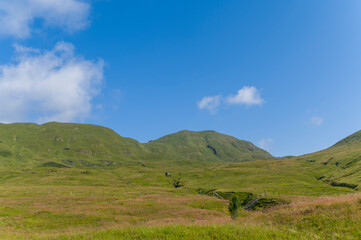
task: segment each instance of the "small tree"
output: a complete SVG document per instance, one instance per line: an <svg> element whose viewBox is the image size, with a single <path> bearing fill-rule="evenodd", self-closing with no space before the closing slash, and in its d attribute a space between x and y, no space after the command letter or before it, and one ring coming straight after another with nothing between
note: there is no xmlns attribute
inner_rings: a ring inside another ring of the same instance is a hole
<svg viewBox="0 0 361 240"><path fill-rule="evenodd" d="M173 185L175 188L179 188L185 185L183 184L180 178L176 179L173 179Z"/></svg>
<svg viewBox="0 0 361 240"><path fill-rule="evenodd" d="M237 196L233 196L230 202L229 203L229 211L231 215L232 220L237 218L239 213L238 212L238 211L241 206L241 204Z"/></svg>

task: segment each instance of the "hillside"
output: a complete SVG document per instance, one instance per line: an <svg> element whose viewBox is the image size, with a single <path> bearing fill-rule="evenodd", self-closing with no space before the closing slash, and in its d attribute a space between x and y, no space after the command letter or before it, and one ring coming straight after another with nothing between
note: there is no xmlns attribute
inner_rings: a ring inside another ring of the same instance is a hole
<svg viewBox="0 0 361 240"><path fill-rule="evenodd" d="M308 162L310 166L313 165L318 170L319 174L318 178L323 181L327 182L334 185L347 186L352 188L356 188L361 182L361 131L359 131L343 139L332 146L324 150L317 152L301 156L296 159L301 160Z"/></svg>
<svg viewBox="0 0 361 240"><path fill-rule="evenodd" d="M356 147L357 146L361 147L361 131L359 131L341 140L331 147L332 148L334 148L342 146L352 146Z"/></svg>
<svg viewBox="0 0 361 240"><path fill-rule="evenodd" d="M51 122L41 125L30 123L0 124L0 182L15 185L19 183L56 184L75 185L132 186L154 186L165 187L172 186L172 178L180 178L187 182L187 187L194 189L206 187L228 190L241 190L261 192L266 189L277 192L292 193L296 188L299 193L336 192L341 190L330 185L335 183L350 184L355 187L361 182L359 173L360 167L361 150L357 141L344 140L332 147L320 152L290 159L284 158L275 158L267 152L246 141L213 131L182 131L168 135L147 143L140 143L134 139L121 137L111 129L100 126L86 124L60 123ZM171 172L171 178L164 177L165 172Z"/></svg>
<svg viewBox="0 0 361 240"><path fill-rule="evenodd" d="M202 131L198 132L186 130L171 134L145 144L145 147L158 157L163 158L174 159L184 161L188 160L232 162L272 159L273 157L267 152L257 147L250 142L241 140L230 136L213 131Z"/></svg>
<svg viewBox="0 0 361 240"><path fill-rule="evenodd" d="M121 161L134 159L138 159L145 150L143 146L135 140L128 138L124 138L120 136L112 130L104 127L86 124L60 123L51 122L41 125L30 123L0 124L0 157L2 166L13 166L20 167L29 166L46 166L69 167L76 166L115 165Z"/></svg>
<svg viewBox="0 0 361 240"><path fill-rule="evenodd" d="M40 166L65 168L70 167L116 167L127 162L133 163L146 162L181 162L186 163L190 161L195 162L232 162L273 158L270 154L248 142L239 140L233 137L211 131L199 132L184 131L166 136L146 144L142 144L133 139L121 137L111 129L99 126L86 124L64 123L51 122L41 125L29 123L0 124L0 156L1 166L36 167Z"/></svg>

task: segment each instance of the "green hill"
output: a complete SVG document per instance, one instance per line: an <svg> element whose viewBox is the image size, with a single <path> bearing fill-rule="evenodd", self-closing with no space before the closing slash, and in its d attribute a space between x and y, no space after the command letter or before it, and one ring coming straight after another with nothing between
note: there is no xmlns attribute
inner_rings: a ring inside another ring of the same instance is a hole
<svg viewBox="0 0 361 240"><path fill-rule="evenodd" d="M314 165L315 168L318 169L319 175L319 179L333 185L338 186L344 186L348 187L355 188L361 183L361 131L359 131L341 140L331 147L321 151L305 155L297 158L297 159L307 161L310 165Z"/></svg>
<svg viewBox="0 0 361 240"><path fill-rule="evenodd" d="M145 152L143 145L133 139L121 137L112 130L104 127L86 124L60 123L51 122L41 125L30 123L0 124L0 158L2 166L8 166L27 167L44 165L45 166L57 166L70 167L74 166L115 165L121 161L137 159Z"/></svg>
<svg viewBox="0 0 361 240"><path fill-rule="evenodd" d="M31 167L37 167L41 166L65 168L70 167L103 167L118 166L127 162L153 162L162 161L186 163L190 161L197 162L231 162L267 159L273 158L270 154L248 142L239 140L233 137L211 131L198 132L184 131L166 136L151 142L142 144L133 139L121 137L111 129L99 126L86 124L64 123L51 122L41 125L29 123L0 124L0 161L2 166Z"/></svg>
<svg viewBox="0 0 361 240"><path fill-rule="evenodd" d="M198 132L185 130L172 134L168 135L154 141L145 144L144 146L152 152L154 156L162 158L175 159L180 161L193 160L219 162L235 162L255 160L264 160L274 158L269 153L257 147L250 142L241 140L230 136L213 131L202 131Z"/></svg>
<svg viewBox="0 0 361 240"><path fill-rule="evenodd" d="M12 180L13 184L17 181L27 181L36 177L39 181L72 182L89 180L105 185L105 179L111 183L116 179L121 183L164 185L169 184L169 180L163 178L165 172L171 172L173 177L180 176L188 181L187 185L195 189L201 187L206 184L216 188L233 189L232 185L235 180L239 189L246 189L250 191L254 189L276 189L275 184L282 183L282 189L292 189L287 183L293 185L297 182L308 188L312 186L337 185L355 188L361 183L361 153L360 132L350 136L326 150L299 157L278 159L247 141L240 140L234 137L212 131L182 131L168 135L147 143L140 143L134 139L121 137L111 129L100 126L86 124L64 123L51 122L41 125L30 123L0 124L0 168L5 174L0 178L7 181L8 177L21 176L22 180ZM10 173L9 169L34 169L21 173ZM78 175L87 168L92 170L93 176ZM48 172L47 168L58 168L58 173ZM281 169L277 176L273 174ZM117 170L115 172L107 171L111 169ZM38 171L36 175L32 174L35 170ZM68 173L72 176L65 177ZM47 178L52 175L52 180Z"/></svg>
<svg viewBox="0 0 361 240"><path fill-rule="evenodd" d="M51 122L41 125L30 123L0 124L0 181L14 184L24 182L64 184L107 185L132 184L136 185L171 186L172 179L180 177L186 181L188 187L195 189L206 186L213 188L232 190L262 191L266 189L274 191L293 192L295 185L300 192L309 191L316 192L323 188L327 192L334 192L332 185L355 188L361 183L361 145L358 140L359 133L343 140L330 148L323 151L299 157L289 158L275 158L267 152L246 141L213 131L182 131L168 135L147 143L140 143L134 139L121 137L111 129L95 125ZM172 178L164 178L165 172L171 172Z"/></svg>

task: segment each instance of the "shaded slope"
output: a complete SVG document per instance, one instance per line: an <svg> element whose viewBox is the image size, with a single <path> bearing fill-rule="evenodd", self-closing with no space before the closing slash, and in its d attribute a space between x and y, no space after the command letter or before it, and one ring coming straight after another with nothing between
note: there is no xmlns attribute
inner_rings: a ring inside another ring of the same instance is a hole
<svg viewBox="0 0 361 240"><path fill-rule="evenodd" d="M269 159L273 158L269 153L257 147L250 142L245 141L223 134L212 131L202 131L198 132L185 130L177 133L171 134L145 144L145 147L151 151L153 155L163 159L173 159L183 161L188 160L228 162L233 162Z"/></svg>

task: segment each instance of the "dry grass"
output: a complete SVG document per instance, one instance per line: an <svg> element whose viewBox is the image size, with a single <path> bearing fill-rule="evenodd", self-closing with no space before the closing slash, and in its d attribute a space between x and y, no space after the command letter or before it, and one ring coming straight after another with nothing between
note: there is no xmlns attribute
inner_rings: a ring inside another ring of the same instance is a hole
<svg viewBox="0 0 361 240"><path fill-rule="evenodd" d="M217 204L221 206L227 204L223 201L215 198L200 195L180 196L165 196L161 194L153 194L140 196L133 198L122 198L107 196L103 197L95 196L86 196L82 197L70 196L25 197L15 198L0 198L0 227L0 231L12 232L35 233L41 231L49 234L63 231L75 233L79 233L87 229L99 230L113 228L120 228L132 226L169 225L172 224L218 224L230 222L226 212L221 209L217 210L211 209L193 207L192 203Z"/></svg>
<svg viewBox="0 0 361 240"><path fill-rule="evenodd" d="M361 193L353 193L351 194L347 194L339 196L324 196L315 198L307 197L303 197L301 196L294 199L289 206L289 207L294 208L298 208L306 206L315 205L328 205L338 203L354 203L360 200L361 198Z"/></svg>
<svg viewBox="0 0 361 240"><path fill-rule="evenodd" d="M25 234L31 236L36 236L55 237L62 233L66 232L68 236L89 232L107 231L111 229L123 229L131 227L185 226L227 226L232 223L244 229L250 228L265 229L271 229L282 232L293 232L300 235L314 236L319 239L357 239L358 230L361 223L361 193L338 196L310 197L289 197L290 203L264 210L246 212L242 210L238 221L232 221L228 214L227 207L228 202L212 197L181 192L163 191L156 189L146 192L144 188L133 192L143 191L145 195L129 194L121 194L117 197L112 195L113 190L103 196L89 196L63 195L59 194L42 196L18 197L12 197L0 198L0 231L8 236L19 234Z"/></svg>

